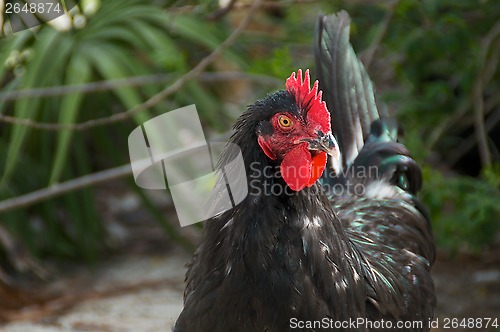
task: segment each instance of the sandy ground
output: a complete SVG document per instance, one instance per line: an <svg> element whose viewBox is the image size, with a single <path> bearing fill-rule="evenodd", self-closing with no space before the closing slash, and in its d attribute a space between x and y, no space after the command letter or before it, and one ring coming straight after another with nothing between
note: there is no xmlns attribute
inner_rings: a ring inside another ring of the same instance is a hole
<svg viewBox="0 0 500 332"><path fill-rule="evenodd" d="M168 256L153 256L147 257L141 256L122 258L107 262L85 277L93 279L92 290L87 289L86 293L91 295L86 299L57 316L40 318L33 322L16 322L8 324L0 330L7 332L95 331L115 331L119 332L132 331L170 331L182 309L183 278L185 270L184 266L189 257L184 251L176 250ZM106 294L106 290L119 289L116 293Z"/></svg>
<svg viewBox="0 0 500 332"><path fill-rule="evenodd" d="M0 329L6 332L35 332L70 331L121 332L130 331L137 332L170 331L182 308L183 279L185 270L184 265L191 256L181 249L174 249L166 255L136 255L132 257L120 257L107 261L90 273L82 277L82 269L64 281L71 284L77 282L85 285L87 295L74 305L59 313L48 317L40 317L33 321L13 322ZM438 297L436 316L442 326L445 318L483 318L487 317L500 319L500 266L496 263L492 265L470 260L466 265L463 261L440 260L436 263L434 276ZM432 331L485 331L485 329L448 329L440 328ZM106 293L110 288L118 291Z"/></svg>

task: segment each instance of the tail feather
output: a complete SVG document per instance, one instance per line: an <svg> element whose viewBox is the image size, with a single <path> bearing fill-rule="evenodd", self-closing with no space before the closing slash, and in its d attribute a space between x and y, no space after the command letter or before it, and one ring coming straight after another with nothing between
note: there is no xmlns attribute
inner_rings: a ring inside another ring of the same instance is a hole
<svg viewBox="0 0 500 332"><path fill-rule="evenodd" d="M422 183L422 174L419 166L414 159L411 158L409 150L403 145L397 142L397 126L395 122L387 120L377 120L373 122L371 132L367 139L364 147L357 157L352 165L355 170L361 167L377 167L376 177L370 180L381 179L386 179L392 184L414 195L421 189Z"/></svg>
<svg viewBox="0 0 500 332"><path fill-rule="evenodd" d="M338 163L330 162L328 170L321 179L323 187L353 246L358 253L362 268L361 274L366 282L367 300L366 304L367 316L373 321L382 319L391 321L420 320L425 324L432 317L435 301L433 284L429 272L435 256L435 251L429 217L424 207L415 196L422 186L422 176L420 168L410 156L408 149L397 140L398 127L395 121L390 120L384 107L377 107L371 81L349 42L349 30L350 18L345 11L335 15L320 16L316 33L315 56L318 77L325 101L331 114L332 128L343 157ZM424 327L415 330L429 330Z"/></svg>
<svg viewBox="0 0 500 332"><path fill-rule="evenodd" d="M342 157L340 164L335 167L337 171L350 165L355 159L361 150L370 131L370 127L374 120L387 116L386 109L377 109L373 85L366 71L361 62L357 57L349 41L350 18L347 12L343 11L329 16L320 15L316 29L315 45L314 49L316 72L320 88L323 92L323 97L331 113L332 129L338 141Z"/></svg>
<svg viewBox="0 0 500 332"><path fill-rule="evenodd" d="M345 182L346 178L358 176L360 167L378 167L376 174L371 173L365 175L365 179L355 179L363 182L373 180L384 179L410 193L415 194L420 190L422 183L422 175L419 167L411 157L408 150L401 144L397 142L398 127L396 122L390 119L384 107L377 107L373 85L363 65L356 55L349 41L350 18L347 12L342 11L328 16L320 15L316 30L316 41L314 50L317 74L324 99L331 113L332 129L337 139L342 159L337 163L331 159L329 167L333 169L335 176L331 178L332 171L323 177L323 182L332 185Z"/></svg>

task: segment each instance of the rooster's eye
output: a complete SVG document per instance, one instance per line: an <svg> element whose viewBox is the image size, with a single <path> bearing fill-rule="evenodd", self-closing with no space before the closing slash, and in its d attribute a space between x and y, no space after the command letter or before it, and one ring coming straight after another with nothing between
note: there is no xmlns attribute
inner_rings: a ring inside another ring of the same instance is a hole
<svg viewBox="0 0 500 332"><path fill-rule="evenodd" d="M287 128L291 127L292 123L292 121L289 117L284 115L280 115L278 121L281 127L286 128Z"/></svg>

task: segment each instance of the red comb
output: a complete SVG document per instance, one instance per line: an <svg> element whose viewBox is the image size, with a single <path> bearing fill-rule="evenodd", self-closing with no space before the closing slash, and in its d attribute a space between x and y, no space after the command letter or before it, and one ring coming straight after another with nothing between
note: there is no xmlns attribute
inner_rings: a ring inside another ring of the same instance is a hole
<svg viewBox="0 0 500 332"><path fill-rule="evenodd" d="M310 81L309 68L305 72L304 82L302 79L302 70L298 69L297 76L294 71L286 81L286 88L289 93L295 97L296 102L300 108L307 111L307 120L319 124L324 133L331 131L330 114L324 101L322 101L322 91L318 91L318 85L319 83L316 79L311 90L310 85Z"/></svg>

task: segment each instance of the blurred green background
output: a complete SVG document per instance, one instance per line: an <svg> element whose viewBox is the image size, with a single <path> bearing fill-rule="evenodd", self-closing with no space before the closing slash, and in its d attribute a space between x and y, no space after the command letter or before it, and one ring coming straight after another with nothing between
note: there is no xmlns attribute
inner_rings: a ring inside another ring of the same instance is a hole
<svg viewBox="0 0 500 332"><path fill-rule="evenodd" d="M85 0L66 16L66 23L54 22L14 34L4 27L0 47L0 200L8 200L0 212L0 231L36 257L93 262L113 247L102 196L125 191L134 192L148 212L164 229L168 239L192 250L192 241L179 232L177 221L166 215L150 196L138 189L129 174L109 190L101 191L92 185L51 198L9 208L16 197L104 170L115 168L128 163L127 136L137 125L155 116L182 106L197 104L207 137L226 133L245 107L270 92L283 88L285 78L298 68L313 68L312 45L316 15L346 9L352 17L351 40L374 82L380 99L399 120L404 130L403 140L423 167L425 180L421 197L429 209L438 246L450 254L462 252L478 254L500 244L500 80L498 66L500 55L500 2L491 0L309 1L269 1L262 4L240 36L198 75L184 76L211 53L234 31L249 10L251 2L235 1L228 13L221 11L217 1L183 1ZM0 267L9 273L16 269L16 253L5 240L0 242ZM169 86L173 90L144 109L136 110L137 106ZM106 118L103 124L86 121Z"/></svg>

